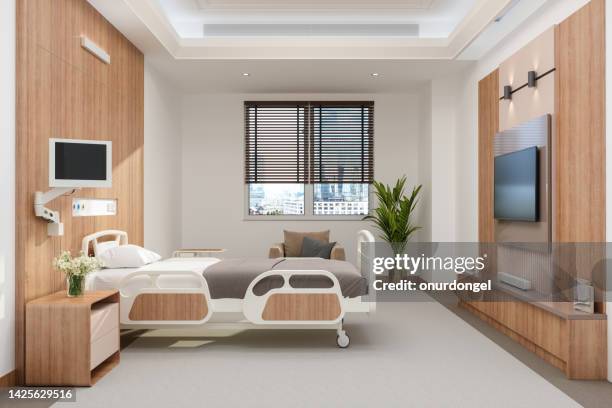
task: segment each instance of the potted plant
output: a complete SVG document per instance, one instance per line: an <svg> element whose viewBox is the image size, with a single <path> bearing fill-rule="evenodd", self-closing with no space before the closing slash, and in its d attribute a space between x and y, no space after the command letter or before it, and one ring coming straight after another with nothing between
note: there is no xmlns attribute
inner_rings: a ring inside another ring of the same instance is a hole
<svg viewBox="0 0 612 408"><path fill-rule="evenodd" d="M66 275L67 283L67 297L76 297L84 295L84 289L85 279L87 274L102 267L103 263L96 258L87 256L82 251L78 257L72 257L70 251L65 251L53 260L53 267L57 270L62 272Z"/></svg>
<svg viewBox="0 0 612 408"><path fill-rule="evenodd" d="M412 217L418 201L418 196L423 185L414 186L410 196L406 196L404 192L406 181L406 177L404 176L396 181L395 186L386 185L380 182L374 181L375 194L378 200L378 207L374 209L372 214L363 218L363 220L373 221L380 233L380 237L389 244L395 256L401 253L405 250L406 245L412 234L421 228L413 224Z"/></svg>

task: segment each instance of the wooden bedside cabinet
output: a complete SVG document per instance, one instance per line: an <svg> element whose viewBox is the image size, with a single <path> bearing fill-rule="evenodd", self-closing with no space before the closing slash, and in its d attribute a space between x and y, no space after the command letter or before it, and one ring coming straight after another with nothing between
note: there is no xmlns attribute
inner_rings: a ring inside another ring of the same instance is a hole
<svg viewBox="0 0 612 408"><path fill-rule="evenodd" d="M59 292L28 302L26 306L26 367L25 372L27 385L91 386L114 367L120 361L119 298L118 290L87 292L82 297L68 298L65 291Z"/></svg>

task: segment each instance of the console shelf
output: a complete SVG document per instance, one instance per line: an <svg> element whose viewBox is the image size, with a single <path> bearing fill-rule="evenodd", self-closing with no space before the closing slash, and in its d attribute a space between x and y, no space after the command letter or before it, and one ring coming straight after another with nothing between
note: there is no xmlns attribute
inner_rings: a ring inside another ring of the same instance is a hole
<svg viewBox="0 0 612 408"><path fill-rule="evenodd" d="M569 379L597 380L606 378L607 372L606 356L606 335L607 325L606 314L591 314L570 310L567 302L535 302L531 303L520 300L488 301L479 301L459 300L459 306L469 310L481 319L564 372Z"/></svg>

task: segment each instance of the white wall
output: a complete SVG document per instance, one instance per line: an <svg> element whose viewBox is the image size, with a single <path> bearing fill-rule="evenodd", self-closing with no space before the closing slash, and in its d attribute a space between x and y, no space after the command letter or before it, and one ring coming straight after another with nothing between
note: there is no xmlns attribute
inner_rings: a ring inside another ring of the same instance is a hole
<svg viewBox="0 0 612 408"><path fill-rule="evenodd" d="M432 194L431 203L432 225L432 242L450 242L455 241L457 217L456 212L456 182L454 169L456 161L461 159L456 157L456 127L457 85L455 78L432 79L431 88L431 176Z"/></svg>
<svg viewBox="0 0 612 408"><path fill-rule="evenodd" d="M606 125L606 224L606 242L612 242L612 0L606 0ZM608 352L608 381L612 383L612 290L608 290L606 308L608 316L607 346ZM611 289L610 282L612 278L608 273L607 281L608 283L608 289ZM608 254L609 259L612 254Z"/></svg>
<svg viewBox="0 0 612 408"><path fill-rule="evenodd" d="M424 124L422 103L426 89L420 89L413 94L345 95L320 94L313 95L278 94L274 95L247 94L189 95L183 99L183 128L182 245L189 247L223 247L229 249L226 257L251 256L266 256L269 245L283 240L283 229L312 231L331 229L331 238L346 247L348 260L354 261L356 254L356 231L366 227L371 228L370 223L358 221L263 221L244 220L244 126L243 101L248 100L375 100L375 179L390 183L405 174L408 178L408 188L421 182L421 178L427 179L419 165L419 139L430 136L421 134Z"/></svg>
<svg viewBox="0 0 612 408"><path fill-rule="evenodd" d="M456 172L456 210L458 214L455 225L455 240L460 241L478 241L478 162L477 158L478 144L478 114L477 110L478 96L478 81L498 67L500 63L512 55L551 26L560 22L588 2L588 0L564 0L562 1L550 1L530 17L516 30L509 35L492 50L482 58L466 73L460 74L453 79L455 83L459 85L455 115L456 120L456 156L453 168L446 168L448 172ZM431 122L435 123L446 118L433 115ZM451 235L451 230L446 232Z"/></svg>
<svg viewBox="0 0 612 408"><path fill-rule="evenodd" d="M14 370L15 366L15 308L15 267L14 263L15 211L14 205L15 201L15 0L5 0L0 3L0 59L2 63L0 67L0 87L2 94L0 101L0 377Z"/></svg>
<svg viewBox="0 0 612 408"><path fill-rule="evenodd" d="M416 214L420 222L421 229L415 238L423 242L428 242L432 241L432 227L433 223L432 216L432 160L430 160L432 156L432 102L431 81L419 93L420 97L419 124L420 128L419 133L418 158L418 166L419 182L423 185Z"/></svg>
<svg viewBox="0 0 612 408"><path fill-rule="evenodd" d="M164 256L170 256L171 252L180 246L181 238L181 124L181 96L176 92L176 88L163 77L145 61L144 109L145 121L144 137L145 141L144 148L144 229L145 246L150 249Z"/></svg>

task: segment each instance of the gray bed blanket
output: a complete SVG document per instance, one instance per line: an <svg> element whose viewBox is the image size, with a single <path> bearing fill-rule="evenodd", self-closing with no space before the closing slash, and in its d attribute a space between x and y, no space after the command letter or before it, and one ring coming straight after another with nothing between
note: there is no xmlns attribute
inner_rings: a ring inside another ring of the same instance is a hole
<svg viewBox="0 0 612 408"><path fill-rule="evenodd" d="M335 275L339 282L344 297L355 297L367 294L367 282L352 264L345 261L331 260L316 258L281 258L273 259L251 258L225 259L206 268L203 274L208 283L212 299L231 298L244 299L248 287L255 278L262 273L271 270L326 270ZM294 287L326 288L331 286L328 278L321 276L308 276L302 275L291 278L290 284ZM254 292L258 295L264 294L271 289L282 286L282 277L270 277L263 280L254 287Z"/></svg>

